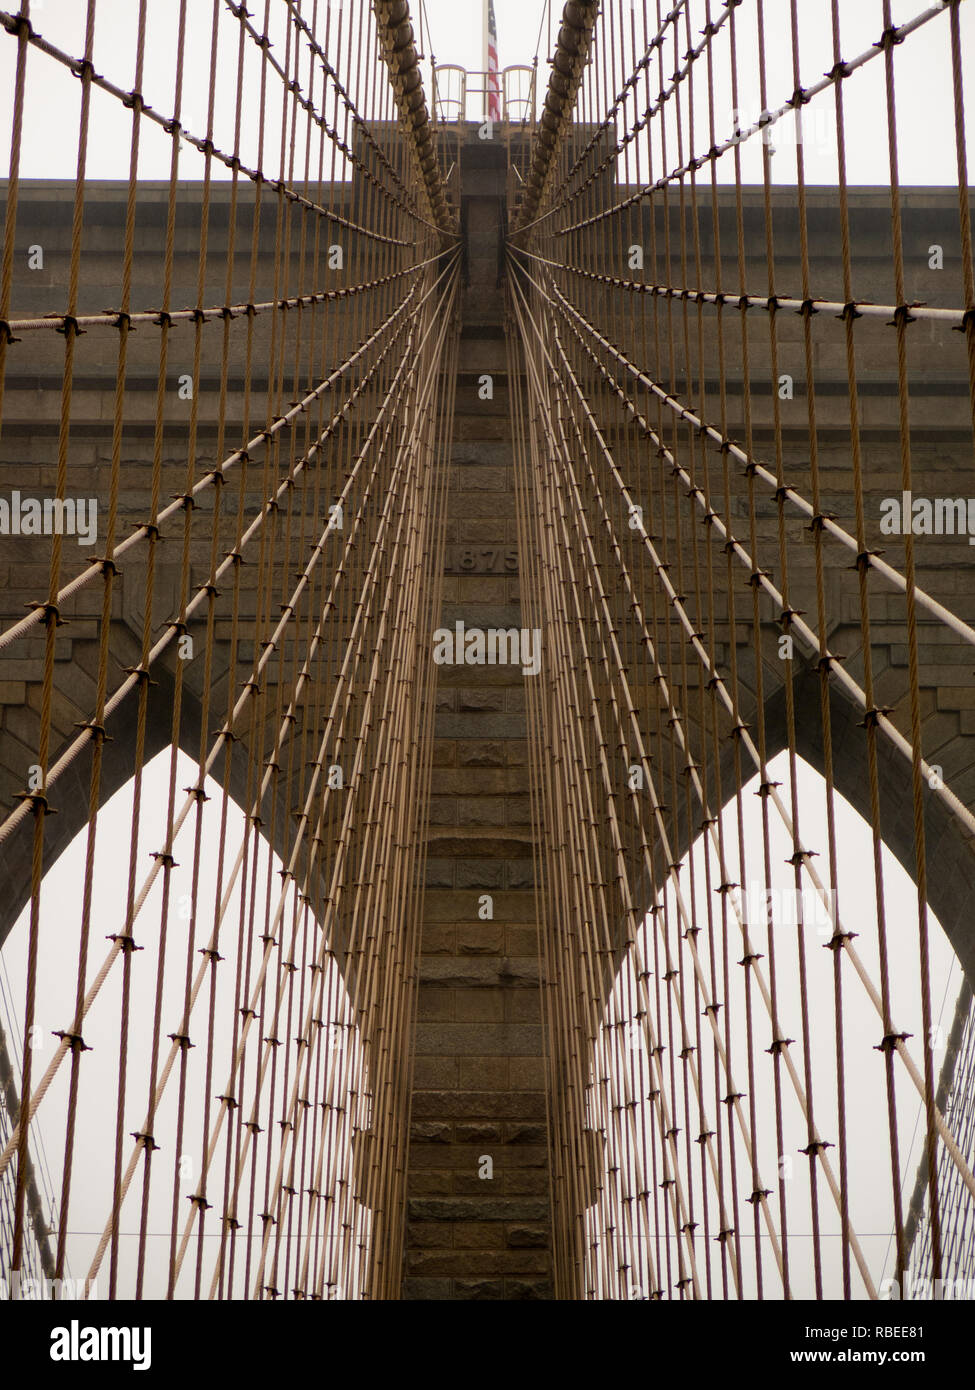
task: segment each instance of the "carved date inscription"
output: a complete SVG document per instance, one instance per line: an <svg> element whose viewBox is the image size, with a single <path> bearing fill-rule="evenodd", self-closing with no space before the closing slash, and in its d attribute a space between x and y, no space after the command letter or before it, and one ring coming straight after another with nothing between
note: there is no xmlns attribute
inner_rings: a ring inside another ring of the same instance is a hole
<svg viewBox="0 0 975 1390"><path fill-rule="evenodd" d="M460 545L446 547L445 568L446 573L469 574L516 574L518 570L518 557L516 549L502 547L467 547Z"/></svg>

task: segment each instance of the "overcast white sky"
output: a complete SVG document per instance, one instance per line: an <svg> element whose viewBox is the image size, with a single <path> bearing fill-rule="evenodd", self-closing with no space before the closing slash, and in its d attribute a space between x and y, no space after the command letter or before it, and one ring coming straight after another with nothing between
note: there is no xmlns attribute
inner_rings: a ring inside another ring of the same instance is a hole
<svg viewBox="0 0 975 1390"><path fill-rule="evenodd" d="M917 31L896 52L902 182L940 185L957 181L947 12ZM79 83L56 62L32 51L25 123L22 176L71 179L75 170ZM847 82L848 177L852 183L881 183L887 178L883 58L870 63ZM432 48L438 62L482 68L482 0L424 0L424 16L414 0L413 12L424 50ZM501 66L532 63L541 31L540 91L547 80L549 16L562 10L550 0L495 0ZM132 87L136 0L99 0L95 49L95 69L126 89ZM205 136L212 0L188 0L183 123ZM148 0L148 65L143 88L148 101L166 114L172 113L177 0ZM127 176L129 119L116 100L95 90L93 94L88 172L90 178L118 178ZM793 93L789 7L785 0L767 0L765 7L770 105L778 106ZM828 0L799 0L803 84L809 87L833 66ZM807 179L813 183L835 183L836 165L831 94L827 93L806 109ZM217 146L232 148L237 22L221 8L215 135ZM33 0L32 13L39 32L73 56L83 54L85 7L80 0ZM840 0L844 58L853 58L872 45L883 31L881 0ZM742 112L751 120L760 113L755 56L755 0L747 0L738 12ZM732 134L727 28L716 44L715 99L719 134ZM168 178L170 138L146 122L142 142L141 177ZM775 180L787 183L795 179L787 122L775 133ZM16 44L0 32L0 93L11 92ZM0 172L6 171L10 136L10 100L0 97ZM256 152L256 102L247 102L244 113L244 158ZM744 177L756 181L762 177L758 139L745 146ZM274 52L283 61L283 0L272 0L270 30L278 39ZM963 3L961 19L966 53L975 55L975 10ZM920 0L893 0L894 23L903 23L928 7ZM188 180L202 176L202 158L187 145L179 174ZM969 71L969 157L975 157L975 84ZM704 22L704 0L691 0L692 33L699 34ZM259 55L249 44L247 77L253 91ZM270 130L277 129L280 107L272 90L267 119ZM733 177L730 157L718 161L721 178ZM656 21L656 0L646 0L652 28ZM638 33L642 33L642 6L637 2ZM227 170L215 166L214 177L227 177Z"/></svg>

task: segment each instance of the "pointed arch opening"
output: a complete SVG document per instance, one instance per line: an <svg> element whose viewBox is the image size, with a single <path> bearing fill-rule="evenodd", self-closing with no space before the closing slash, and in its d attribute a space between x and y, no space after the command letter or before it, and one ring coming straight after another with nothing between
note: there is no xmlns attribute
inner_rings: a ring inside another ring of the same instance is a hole
<svg viewBox="0 0 975 1390"><path fill-rule="evenodd" d="M975 1279L964 1231L975 1216L972 1137L965 1079L971 1032L971 992L957 955L937 918L925 911L927 944L922 941L917 890L907 871L851 804L835 791L832 833L826 784L812 765L796 758L802 841L810 850L797 864L792 831L763 812L762 779L757 775L692 842L648 911L618 973L593 1051L586 1100L593 1180L583 1223L589 1298L865 1298L899 1296L930 1267L931 1205L923 1076L926 1041L937 1061L935 1203L960 1238L942 1239L942 1279ZM785 751L768 764L767 783L790 783L789 756ZM931 999L931 1023L924 1027L923 990Z"/></svg>
<svg viewBox="0 0 975 1390"><path fill-rule="evenodd" d="M258 816L248 817L232 797L180 750L164 749L101 807L95 844L81 831L43 877L38 905L45 924L31 967L31 904L19 915L0 953L9 1098L1 1140L4 1277L12 1265L17 1167L25 1156L30 1169L16 1297L49 1297L54 1292L97 1298L358 1298L362 1294L371 1233L367 1147L372 1119L369 1060L357 1026L356 1002L312 901L262 833ZM32 1053L31 1115L26 1152L20 1148L16 1097L23 1072L22 1038ZM173 831L173 788L199 788L192 813ZM26 1032L23 1008L31 968L34 974L32 1022Z"/></svg>

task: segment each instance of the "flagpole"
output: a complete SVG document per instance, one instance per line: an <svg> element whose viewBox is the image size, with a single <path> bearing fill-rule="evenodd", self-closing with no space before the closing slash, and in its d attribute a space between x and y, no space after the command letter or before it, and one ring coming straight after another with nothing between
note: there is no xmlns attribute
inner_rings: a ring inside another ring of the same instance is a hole
<svg viewBox="0 0 975 1390"><path fill-rule="evenodd" d="M483 21L482 32L483 68L484 104L483 118L487 120L490 115L491 102L490 87L490 62L489 53L490 41L489 18L489 0L482 0L482 15Z"/></svg>

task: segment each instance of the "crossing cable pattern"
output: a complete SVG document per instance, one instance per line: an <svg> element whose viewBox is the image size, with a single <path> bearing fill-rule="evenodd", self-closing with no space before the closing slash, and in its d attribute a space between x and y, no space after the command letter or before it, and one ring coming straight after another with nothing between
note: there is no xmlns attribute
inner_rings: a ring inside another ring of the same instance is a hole
<svg viewBox="0 0 975 1390"><path fill-rule="evenodd" d="M975 310L960 0L930 6L895 26L891 0L876 0L877 42L847 51L848 5L822 0L833 65L810 80L808 8L758 0L568 1L510 235L508 341L524 622L544 633L543 677L527 682L544 986L557 1294L572 1298L876 1296L889 1244L898 1281L914 1258L936 1279L963 1266L975 1194L968 1115L939 1055L929 902L944 841L968 857L975 824L962 756L943 743L939 661L971 662L975 609L913 539L880 531L875 506L891 475L909 495L932 457L914 422L935 355L952 444L968 462L975 425ZM41 463L39 524L22 526L9 579L43 568L25 616L3 622L0 655L24 677L24 708L5 718L0 857L28 911L10 939L24 999L21 1045L0 1057L4 1091L19 1090L0 1149L4 1276L82 1274L118 1297L379 1298L399 1291L413 1010L433 709L429 636L439 612L457 339L458 245L405 0L272 0L165 7L139 0L128 54L86 0L81 47L39 31L27 1L0 16L10 61L11 148L0 258L0 466L16 488L25 358L60 395L53 464ZM960 282L918 304L899 171L904 94L895 77L925 35L945 54L953 99ZM77 160L60 278L46 299L21 272L35 190L21 177L27 97L63 73L77 79ZM861 286L848 95L879 71L888 130L890 252L882 283ZM114 264L90 236L88 158L104 102L129 136L120 251ZM113 403L101 443L97 558L74 560L87 363ZM835 139L836 269L821 252L802 133L828 105ZM917 901L908 921L892 894L883 843L899 787ZM66 839L57 818L84 831L74 915L49 886ZM886 373L886 459L866 429L867 353ZM36 1190L37 1154L55 1147L56 1220L47 1232ZM772 142L792 123L798 135L785 197L775 185ZM868 850L851 869L845 791L865 807ZM792 92L778 92L770 36L786 13ZM922 1193L907 1206L913 1120L923 1134ZM816 816L802 755L818 756L826 788ZM905 658L887 663L877 631L895 623ZM155 193L144 178L162 139L168 178ZM208 94L202 122L184 115L193 82ZM117 308L93 298L117 282Z"/></svg>
<svg viewBox="0 0 975 1390"><path fill-rule="evenodd" d="M975 1087L972 1082L975 1065L975 1015L971 987L966 980L957 1001L937 1098L938 1107L951 1114L952 1129L963 1152L975 1157ZM939 1175L940 1227L942 1233L942 1279L964 1298L970 1296L975 1265L975 1214L953 1166L939 1153L941 1171ZM928 1186L926 1162L921 1161L907 1221L907 1237L911 1252L910 1277L926 1295L930 1287L932 1258L932 1226L925 1209Z"/></svg>
<svg viewBox="0 0 975 1390"><path fill-rule="evenodd" d="M526 620L544 631L545 676L529 693L546 1001L557 1296L574 1298L875 1297L883 1274L866 1237L892 1232L897 1280L907 1268L904 1134L921 1106L930 1272L940 1278L943 1241L939 1187L952 1172L952 1223L975 1202L970 1158L938 1104L930 968L927 829L937 813L966 859L975 823L970 802L927 750L934 652L971 665L975 614L962 593L940 590L937 563L919 578L921 541L880 535L875 477L885 466L865 440L863 358L882 362L890 380L887 474L906 495L923 486L912 406L925 385L924 351L912 336L928 325L958 431L960 472L970 463L975 402L975 310L960 4L948 0L895 26L889 0L871 6L877 41L854 57L846 49L849 8L835 0L818 7L710 0L639 6L603 0L569 130L540 169L537 200L514 217L510 242L510 344ZM953 96L957 209L948 230L960 251L960 278L937 306L913 302L899 170L904 68L923 33L944 57ZM865 70L881 71L889 169L887 303L856 289L849 90ZM813 235L824 222L807 182L804 132L825 108L831 112L839 283ZM916 901L905 932L886 883L882 842L892 811L884 775L899 767ZM841 797L855 724L869 833L865 862L846 867ZM799 745L819 750L826 812L816 833L800 765ZM877 619L896 613L907 655L895 672L874 641ZM784 198L774 184L773 144L788 122L796 131ZM886 1132L857 1129L868 1084L885 1098ZM808 80L814 23L831 33L832 68ZM893 968L910 959L912 994L892 1000ZM874 1015L869 1044L852 1020L860 999ZM789 12L783 47L769 51L769 23ZM819 694L797 706L807 672ZM886 1199L875 1199L881 1162L887 1166ZM576 34L586 5L565 7ZM565 80L572 42L553 62ZM833 645L842 623L855 651ZM848 400L845 420L823 393ZM856 1190L868 1170L874 1193Z"/></svg>
<svg viewBox="0 0 975 1390"><path fill-rule="evenodd" d="M59 518L50 536L19 540L24 560L45 564L48 580L25 618L4 624L2 659L32 659L28 762L0 823L0 848L11 880L30 892L23 941L24 1037L19 1118L0 1154L0 1182L14 1187L10 1277L31 1271L31 1153L38 1133L58 1136L55 1278L83 1273L112 1297L384 1298L398 1288L413 1004L432 709L428 635L439 607L446 470L437 467L450 436L456 342L457 237L431 153L407 4L299 0L160 6L139 0L132 52L119 46L95 0L86 0L84 51L69 53L23 3L0 19L13 52L11 143L0 270L0 432L4 386L26 354L61 381L56 463L41 480ZM43 313L19 263L31 191L20 179L26 96L62 71L79 79L77 166L62 307ZM98 250L87 243L91 106L109 100L128 147L117 309L96 308ZM75 458L80 376L88 361L115 375L98 510L98 558L80 567L65 540L79 487ZM84 788L86 849L74 920L45 888L54 814L67 811ZM147 131L168 137L160 237L144 181ZM85 659L90 703L63 687L63 644L74 631L95 634ZM207 112L195 130L184 119L192 72L205 60ZM46 989L70 960L73 982L62 1018ZM150 753L167 747L164 792L146 790ZM112 868L125 888L109 916L101 884ZM142 376L155 390L148 423L132 386ZM162 71L169 71L167 105L148 102ZM130 814L106 803L127 782ZM91 1154L112 1174L107 1188L92 1177ZM122 631L119 602L137 617Z"/></svg>

